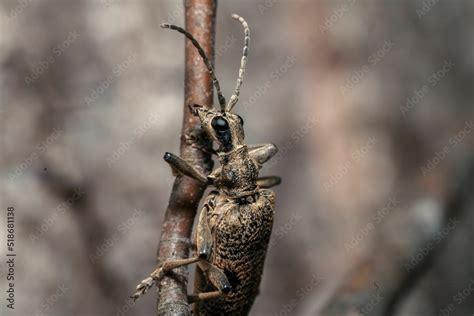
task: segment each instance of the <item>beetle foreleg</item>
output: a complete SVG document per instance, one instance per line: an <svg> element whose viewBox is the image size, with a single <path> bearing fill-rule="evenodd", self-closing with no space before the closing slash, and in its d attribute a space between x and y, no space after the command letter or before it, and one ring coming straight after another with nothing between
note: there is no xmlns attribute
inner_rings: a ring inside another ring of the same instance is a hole
<svg viewBox="0 0 474 316"><path fill-rule="evenodd" d="M164 156L164 160L172 167L172 169L177 171L198 181L209 185L209 179L196 169L190 164L186 161L180 157L172 153L166 152Z"/></svg>
<svg viewBox="0 0 474 316"><path fill-rule="evenodd" d="M271 158L278 152L278 148L273 144L269 143L267 144L247 145L249 152L250 157L254 159L261 165L263 164Z"/></svg>
<svg viewBox="0 0 474 316"><path fill-rule="evenodd" d="M274 186L279 185L281 182L281 178L277 176L268 176L266 177L262 177L257 179L257 185L261 188L270 188Z"/></svg>

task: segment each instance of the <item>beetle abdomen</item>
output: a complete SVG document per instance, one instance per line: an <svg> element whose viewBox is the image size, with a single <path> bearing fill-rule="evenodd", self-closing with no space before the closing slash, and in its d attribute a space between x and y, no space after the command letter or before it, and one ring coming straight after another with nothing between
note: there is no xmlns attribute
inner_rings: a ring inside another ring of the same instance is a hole
<svg viewBox="0 0 474 316"><path fill-rule="evenodd" d="M226 198L218 194L209 196L205 203L209 206L209 223L213 238L213 249L209 259L210 263L223 270L232 286L232 290L224 296L219 298L198 302L199 315L247 315L258 293L268 244L273 223L274 201L274 193L269 190L259 190L256 197L256 201L246 204L240 204L223 200ZM200 292L216 291L211 284L205 284L200 288Z"/></svg>

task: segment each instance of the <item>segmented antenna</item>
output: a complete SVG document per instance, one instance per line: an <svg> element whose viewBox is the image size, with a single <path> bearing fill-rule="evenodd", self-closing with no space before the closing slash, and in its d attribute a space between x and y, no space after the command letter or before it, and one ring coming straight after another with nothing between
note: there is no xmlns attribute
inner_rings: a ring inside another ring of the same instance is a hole
<svg viewBox="0 0 474 316"><path fill-rule="evenodd" d="M218 99L221 111L224 111L226 106L226 102L224 97L221 91L219 82L215 75L213 67L211 63L206 55L204 51L196 39L188 32L182 28L175 25L170 24L166 23L162 23L160 27L175 30L185 35L192 43L198 51L204 62L210 74L217 92Z"/></svg>
<svg viewBox="0 0 474 316"><path fill-rule="evenodd" d="M227 106L227 111L231 111L233 107L237 104L239 98L240 88L243 82L243 75L245 74L245 70L246 66L248 53L249 49L250 33L248 25L246 21L240 16L236 14L232 14L232 18L236 20L240 21L244 29L244 44L238 78L237 80L234 94L231 97Z"/></svg>

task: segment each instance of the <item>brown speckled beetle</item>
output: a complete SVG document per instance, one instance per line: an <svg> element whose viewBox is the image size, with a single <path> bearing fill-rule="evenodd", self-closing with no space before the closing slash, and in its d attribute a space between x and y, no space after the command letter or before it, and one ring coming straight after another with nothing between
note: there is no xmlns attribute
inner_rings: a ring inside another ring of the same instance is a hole
<svg viewBox="0 0 474 316"><path fill-rule="evenodd" d="M275 200L274 194L269 188L280 183L280 178L275 176L258 178L258 173L263 164L276 154L277 148L272 144L248 145L244 143L243 119L230 111L238 101L240 87L243 81L248 52L249 36L249 27L243 18L234 14L233 18L241 22L244 28L245 36L243 54L235 91L227 106L212 66L198 42L185 30L174 25L162 24L162 27L176 30L190 39L201 55L212 77L220 105L220 109L210 109L197 105L190 107L191 112L198 116L205 132L217 145L216 153L221 164L207 177L201 173L185 160L171 153L166 153L164 159L175 170L198 181L216 187L206 198L200 213L194 240L196 251L191 258L163 262L151 275L137 286L137 291L132 297L136 299L147 291L155 282L172 269L185 265L196 263L206 282L196 289L197 293L189 296L189 301L195 303L195 311L200 315L247 315L258 293L265 258L273 223L274 206Z"/></svg>

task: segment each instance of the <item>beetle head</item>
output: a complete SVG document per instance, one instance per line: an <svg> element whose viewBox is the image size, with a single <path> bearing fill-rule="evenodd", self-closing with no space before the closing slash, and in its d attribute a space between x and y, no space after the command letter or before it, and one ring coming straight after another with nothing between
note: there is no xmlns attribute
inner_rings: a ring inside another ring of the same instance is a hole
<svg viewBox="0 0 474 316"><path fill-rule="evenodd" d="M231 112L219 110L213 108L209 109L198 105L190 107L192 113L200 118L202 128L218 145L220 151L227 152L231 151L239 145L243 144L244 137L243 120L240 116Z"/></svg>

